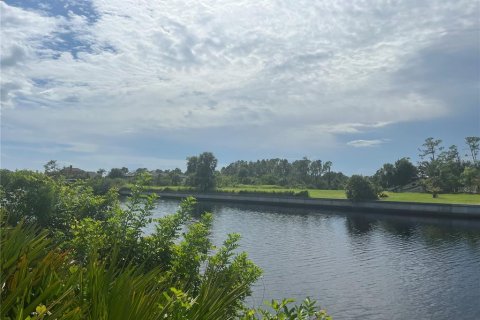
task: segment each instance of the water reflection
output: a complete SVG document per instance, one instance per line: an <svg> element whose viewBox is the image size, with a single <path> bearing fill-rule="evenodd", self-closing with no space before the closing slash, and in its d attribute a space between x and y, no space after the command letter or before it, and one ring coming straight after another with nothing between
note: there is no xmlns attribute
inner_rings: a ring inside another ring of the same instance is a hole
<svg viewBox="0 0 480 320"><path fill-rule="evenodd" d="M199 218L202 214L207 212L211 213L215 211L214 209L215 207L213 203L207 202L197 202L194 209L193 213L194 217Z"/></svg>
<svg viewBox="0 0 480 320"><path fill-rule="evenodd" d="M367 235L374 229L376 221L364 215L348 215L346 218L346 227L348 232L350 236L354 237L358 236Z"/></svg>
<svg viewBox="0 0 480 320"><path fill-rule="evenodd" d="M399 237L405 240L410 239L413 235L415 230L418 226L414 223L408 220L401 220L383 219L385 220L379 221L379 225L382 230L386 232Z"/></svg>

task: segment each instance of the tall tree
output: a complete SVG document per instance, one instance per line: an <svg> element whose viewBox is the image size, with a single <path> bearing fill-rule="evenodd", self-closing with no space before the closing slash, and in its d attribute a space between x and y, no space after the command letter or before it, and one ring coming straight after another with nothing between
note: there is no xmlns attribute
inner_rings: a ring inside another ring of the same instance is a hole
<svg viewBox="0 0 480 320"><path fill-rule="evenodd" d="M444 149L440 145L443 141L438 139L436 141L433 137L428 137L425 141L421 148L419 149L420 153L419 155L423 161L419 163L419 168L422 175L424 184L427 190L432 193L432 197L437 197L437 193L441 191L441 181L440 176L441 170L441 162L436 159L436 155Z"/></svg>
<svg viewBox="0 0 480 320"><path fill-rule="evenodd" d="M292 165L299 181L300 182L306 184L308 184L309 176L310 162L311 162L307 157L303 157L301 160L297 160L292 163Z"/></svg>
<svg viewBox="0 0 480 320"><path fill-rule="evenodd" d="M331 175L330 175L332 163L331 161L326 161L323 166L323 172L327 174L327 188L330 189L331 185Z"/></svg>
<svg viewBox="0 0 480 320"><path fill-rule="evenodd" d="M465 140L470 150L471 155L473 163L476 164L477 160L477 156L480 150L480 137L476 136L469 136L471 137L466 137Z"/></svg>
<svg viewBox="0 0 480 320"><path fill-rule="evenodd" d="M390 163L386 163L375 173L374 178L377 184L384 188L390 188L395 186L395 166Z"/></svg>
<svg viewBox="0 0 480 320"><path fill-rule="evenodd" d="M438 139L436 140L432 137L428 137L425 141L422 146L422 147L424 147L419 149L421 158L424 159L428 157L429 158L431 162L435 161L435 155L443 149L444 148L439 146L442 142L442 140Z"/></svg>
<svg viewBox="0 0 480 320"><path fill-rule="evenodd" d="M401 158L395 162L394 177L394 184L400 186L404 186L417 178L417 169L409 160L409 158Z"/></svg>
<svg viewBox="0 0 480 320"><path fill-rule="evenodd" d="M438 159L439 172L439 176L440 186L443 191L453 192L457 192L461 187L462 182L460 177L464 169L465 164L461 160L460 155L458 149L454 144L448 148L450 149L440 153Z"/></svg>
<svg viewBox="0 0 480 320"><path fill-rule="evenodd" d="M310 173L313 181L316 186L320 185L319 184L319 180L323 172L323 165L321 160L315 160L310 163Z"/></svg>
<svg viewBox="0 0 480 320"><path fill-rule="evenodd" d="M50 160L44 165L45 173L46 175L53 176L57 175L59 173L60 169L58 165L56 160Z"/></svg>
<svg viewBox="0 0 480 320"><path fill-rule="evenodd" d="M187 157L187 172L186 172L189 177L187 181L188 184L197 188L202 191L212 190L215 186L215 169L217 165L217 160L214 155L210 152L205 152L197 156Z"/></svg>

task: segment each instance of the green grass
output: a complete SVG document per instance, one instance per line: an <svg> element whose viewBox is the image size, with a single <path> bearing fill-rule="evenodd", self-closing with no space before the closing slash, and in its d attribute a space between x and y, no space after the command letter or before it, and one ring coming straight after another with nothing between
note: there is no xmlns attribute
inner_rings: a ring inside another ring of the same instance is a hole
<svg viewBox="0 0 480 320"><path fill-rule="evenodd" d="M439 194L437 198L433 198L431 194L423 193L413 193L409 192L404 193L400 193L386 192L390 196L387 198L383 198L382 201L389 201L412 202L433 203L456 204L473 204L480 205L480 195L476 194L467 194L463 193L457 194Z"/></svg>
<svg viewBox="0 0 480 320"><path fill-rule="evenodd" d="M480 195L476 194L439 194L437 198L433 198L431 194L425 193L417 193L407 192L403 193L385 192L388 194L388 198L383 198L379 201L417 202L424 203L464 204L473 204L480 205ZM271 185L239 185L234 187L228 187L218 188L217 191L232 192L237 193L241 191L255 192L255 191L264 193L265 192L279 193L284 192L298 192L308 190L310 198L342 199L346 199L345 192L344 190L326 190L314 189L286 188L281 186ZM169 189L174 191L191 190L191 188L183 186L168 186ZM153 186L148 189L157 190L162 190L168 187L160 186Z"/></svg>
<svg viewBox="0 0 480 320"><path fill-rule="evenodd" d="M480 195L476 194L439 194L437 198L433 198L431 194L425 193L415 193L409 192L403 193L387 192L388 196L387 198L382 198L381 201L417 202L428 203L466 204L476 204L480 205ZM346 199L345 190L329 190L311 189L289 188L285 188L280 186L268 185L240 185L236 187L220 188L218 189L222 191L239 192L240 190L266 192L278 192L289 191L298 192L307 189L311 198L345 199Z"/></svg>

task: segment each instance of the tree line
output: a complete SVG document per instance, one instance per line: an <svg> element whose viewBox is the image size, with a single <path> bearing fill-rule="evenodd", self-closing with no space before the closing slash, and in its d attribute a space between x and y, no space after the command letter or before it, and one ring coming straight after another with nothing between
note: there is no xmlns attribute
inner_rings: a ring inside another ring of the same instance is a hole
<svg viewBox="0 0 480 320"><path fill-rule="evenodd" d="M218 160L212 152L204 152L198 155L187 157L185 172L178 168L170 170L139 168L131 172L125 167L111 169L108 173L103 168L96 171L96 179L91 179L91 185L99 192L106 192L112 186L120 186L142 174L150 176L147 184L155 186L187 186L203 191L212 190L218 187L234 187L238 185L276 185L291 188L344 189L349 179L345 174L332 170L333 165L332 161L312 160L305 157L290 162L286 159L277 158L252 161L238 160L218 170ZM418 150L420 160L416 165L406 156L391 163L386 163L371 176L362 176L378 191L427 191L435 195L441 192L480 192L480 166L478 158L480 146L480 137L472 136L464 138L468 153L462 156L457 146L453 145L445 149L441 139L427 138ZM68 178L87 178L92 176L81 170L70 167L59 168L53 159L45 165L45 174L52 176L62 175Z"/></svg>
<svg viewBox="0 0 480 320"><path fill-rule="evenodd" d="M478 156L480 148L480 137L472 136L465 139L467 153L462 156L457 145L451 145L446 149L442 144L442 140L431 137L427 138L418 150L420 160L416 166L411 162L409 158L403 158L398 160L394 163L385 163L371 178L372 182L382 188L388 190L396 190L409 184L416 182L426 191L430 192L434 195L441 192L455 193L456 192L478 192L480 188L480 164L478 160Z"/></svg>
<svg viewBox="0 0 480 320"><path fill-rule="evenodd" d="M277 158L271 159L265 159L254 161L236 161L221 169L220 174L223 183L232 185L237 184L277 185L289 187L295 187L325 189L342 189L348 177L341 172L332 171L332 161L312 160L304 157L301 159L290 162L286 159L281 159Z"/></svg>

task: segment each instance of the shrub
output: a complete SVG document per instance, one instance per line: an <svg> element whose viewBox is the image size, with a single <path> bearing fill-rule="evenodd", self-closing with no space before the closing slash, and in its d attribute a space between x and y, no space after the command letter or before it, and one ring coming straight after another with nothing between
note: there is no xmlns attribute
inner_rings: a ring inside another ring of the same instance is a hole
<svg viewBox="0 0 480 320"><path fill-rule="evenodd" d="M55 205L57 189L57 184L53 179L43 174L24 170L12 172L7 170L0 170L0 177L2 190L1 199L2 207L6 208L11 213L8 217L10 223L15 224L22 218L35 222L42 226L48 225L52 219L53 213L55 209Z"/></svg>
<svg viewBox="0 0 480 320"><path fill-rule="evenodd" d="M366 178L362 176L358 175L353 175L348 181L346 185L346 194L347 198L353 201L363 201L374 200L378 199L375 189L371 182Z"/></svg>
<svg viewBox="0 0 480 320"><path fill-rule="evenodd" d="M264 310L248 310L243 301L251 294L251 287L261 274L261 269L252 262L244 252L238 252L239 234L230 234L221 246L215 248L211 241L212 215L207 213L199 217L194 217L195 198L188 198L182 202L178 212L156 219L155 231L148 236L142 232L151 221L151 212L155 205L155 195L145 197L142 185L132 185L130 198L121 206L114 188L104 195L95 195L92 188L83 184L69 184L60 180L54 181L45 175L25 171L13 173L4 171L2 177L0 216L0 276L2 287L0 298L0 319L7 319L167 319L215 320L232 319L281 319L314 316L318 319L325 319L323 310L317 311L313 301L307 300L299 306L287 308L288 299L283 301L281 309L275 309L276 315ZM41 216L35 211L41 208L48 209L49 216ZM48 206L42 206L34 200L45 200ZM281 305L275 302L274 308Z"/></svg>

